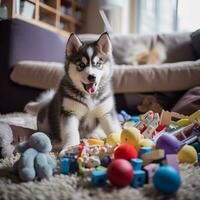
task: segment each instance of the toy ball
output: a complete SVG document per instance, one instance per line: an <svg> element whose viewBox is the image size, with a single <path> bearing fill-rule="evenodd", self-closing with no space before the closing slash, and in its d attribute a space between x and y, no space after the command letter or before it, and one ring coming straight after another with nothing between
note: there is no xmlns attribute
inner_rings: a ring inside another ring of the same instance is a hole
<svg viewBox="0 0 200 200"><path fill-rule="evenodd" d="M171 194L176 192L179 188L181 184L181 179L180 175L177 170L170 166L160 166L156 171L153 177L153 183L155 187L158 191L163 193L166 194Z"/></svg>
<svg viewBox="0 0 200 200"><path fill-rule="evenodd" d="M161 135L158 139L156 143L156 148L159 149L163 149L165 150L165 154L175 154L182 148L183 144L173 136L168 134L165 134Z"/></svg>
<svg viewBox="0 0 200 200"><path fill-rule="evenodd" d="M113 161L111 161L113 162L109 165L107 173L109 181L114 185L118 187L124 187L130 184L132 180L133 176L133 168L131 164L127 160L121 159L117 159Z"/></svg>
<svg viewBox="0 0 200 200"><path fill-rule="evenodd" d="M139 144L141 149L141 147L152 147L150 148L155 149L155 144L152 140L148 139L142 139Z"/></svg>
<svg viewBox="0 0 200 200"><path fill-rule="evenodd" d="M113 133L109 135L108 136L106 140L106 143L114 146L115 145L120 144L120 134L116 133Z"/></svg>
<svg viewBox="0 0 200 200"><path fill-rule="evenodd" d="M189 145L184 145L178 153L177 156L180 163L193 163L197 161L197 153L194 147Z"/></svg>
<svg viewBox="0 0 200 200"><path fill-rule="evenodd" d="M106 157L102 157L100 161L101 161L101 165L105 167L109 167L107 166L111 163L112 159L111 160L110 156L104 156Z"/></svg>
<svg viewBox="0 0 200 200"><path fill-rule="evenodd" d="M138 153L134 147L133 145L127 144L123 144L119 145L116 149L114 153L114 158L117 159L124 159L130 161L130 160L138 157Z"/></svg>
<svg viewBox="0 0 200 200"><path fill-rule="evenodd" d="M137 128L133 127L126 127L128 128L124 128L121 134L121 143L124 144L129 144L133 145L136 149L139 149L140 147L139 142L140 144L140 140L144 138L143 135L142 136L140 132Z"/></svg>

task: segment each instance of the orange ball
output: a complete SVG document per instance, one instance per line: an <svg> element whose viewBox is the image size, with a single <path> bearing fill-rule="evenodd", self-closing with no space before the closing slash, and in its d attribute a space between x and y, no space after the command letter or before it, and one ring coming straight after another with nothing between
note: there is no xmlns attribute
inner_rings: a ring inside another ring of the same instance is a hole
<svg viewBox="0 0 200 200"><path fill-rule="evenodd" d="M138 157L138 153L134 146L129 144L122 144L118 146L114 153L114 158L117 159L124 159L130 161L130 160Z"/></svg>

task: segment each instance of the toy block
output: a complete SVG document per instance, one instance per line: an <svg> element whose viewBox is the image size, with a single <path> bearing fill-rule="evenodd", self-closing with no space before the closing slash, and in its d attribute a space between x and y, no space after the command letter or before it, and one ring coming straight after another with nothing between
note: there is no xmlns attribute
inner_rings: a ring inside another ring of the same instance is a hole
<svg viewBox="0 0 200 200"><path fill-rule="evenodd" d="M131 159L131 163L133 167L134 171L139 170L141 170L143 161L140 159Z"/></svg>
<svg viewBox="0 0 200 200"><path fill-rule="evenodd" d="M73 158L70 159L69 171L70 173L74 173L78 171L79 167L77 160Z"/></svg>
<svg viewBox="0 0 200 200"><path fill-rule="evenodd" d="M141 170L136 170L138 171L134 171L134 174L133 179L131 183L131 186L135 188L137 188L143 186L146 182L146 175L145 171Z"/></svg>
<svg viewBox="0 0 200 200"><path fill-rule="evenodd" d="M150 164L149 164L144 167L143 168L144 171L146 171L148 180L149 183L150 181L153 176L155 172L159 167L159 164L152 163Z"/></svg>
<svg viewBox="0 0 200 200"><path fill-rule="evenodd" d="M102 186L106 184L107 177L107 173L106 171L98 170L93 170L91 174L91 179L93 187L94 186Z"/></svg>
<svg viewBox="0 0 200 200"><path fill-rule="evenodd" d="M171 166L177 170L179 173L179 168L178 159L176 154L167 154L166 156L166 160L167 164Z"/></svg>
<svg viewBox="0 0 200 200"><path fill-rule="evenodd" d="M60 169L62 174L69 174L70 170L70 159L68 158L62 158L61 161L60 165L61 163L61 169Z"/></svg>
<svg viewBox="0 0 200 200"><path fill-rule="evenodd" d="M155 150L141 155L141 158L144 160L142 161L147 160L153 161L154 160L159 160L165 157L165 151L162 149L157 149L159 150Z"/></svg>
<svg viewBox="0 0 200 200"><path fill-rule="evenodd" d="M152 151L152 147L141 147L139 151L139 155L140 157L144 154L148 153Z"/></svg>

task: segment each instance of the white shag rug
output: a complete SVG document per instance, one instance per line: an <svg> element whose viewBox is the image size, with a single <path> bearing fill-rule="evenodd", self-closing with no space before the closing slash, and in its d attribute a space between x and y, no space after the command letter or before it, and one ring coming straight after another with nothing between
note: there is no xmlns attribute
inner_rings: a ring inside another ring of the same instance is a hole
<svg viewBox="0 0 200 200"><path fill-rule="evenodd" d="M109 185L103 188L95 188L90 184L90 180L76 175L66 176L68 175L62 175L58 173L59 169L59 162L57 172L54 176L47 180L45 179L39 182L39 181L24 183L20 181L17 175L13 173L12 167L14 162L18 159L19 155L15 155L5 159L0 159L0 200L45 200L45 199L52 200L93 200L140 200L187 200L196 200L200 198L200 167L193 165L180 165L182 181L181 187L176 194L168 196L163 195L156 191L152 184L146 184L143 188L136 189L129 187L121 189L117 189ZM33 117L27 114L22 114L18 114L0 115L0 121L8 122L16 125L20 125L29 128L35 128L36 121Z"/></svg>

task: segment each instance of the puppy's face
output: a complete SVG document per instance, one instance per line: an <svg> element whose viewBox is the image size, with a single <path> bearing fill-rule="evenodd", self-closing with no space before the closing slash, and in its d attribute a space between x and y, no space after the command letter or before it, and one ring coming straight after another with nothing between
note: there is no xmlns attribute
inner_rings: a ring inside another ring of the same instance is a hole
<svg viewBox="0 0 200 200"><path fill-rule="evenodd" d="M97 41L90 43L85 43L81 42L79 38L75 34L71 34L67 44L66 50L66 54L68 62L67 69L66 69L69 76L76 88L88 95L94 94L98 89L101 85L105 84L110 79L111 75L111 66L112 48L110 40L108 34L104 32Z"/></svg>

